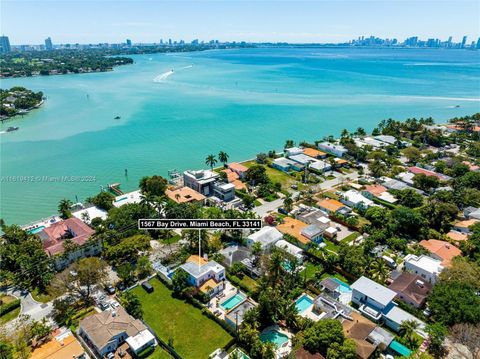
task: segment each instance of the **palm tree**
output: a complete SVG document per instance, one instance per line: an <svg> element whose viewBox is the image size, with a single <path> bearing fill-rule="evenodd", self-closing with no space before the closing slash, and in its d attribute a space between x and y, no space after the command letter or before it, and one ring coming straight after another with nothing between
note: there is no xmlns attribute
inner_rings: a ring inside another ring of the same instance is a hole
<svg viewBox="0 0 480 359"><path fill-rule="evenodd" d="M344 138L349 138L350 135L348 130L347 129L343 129L341 133L341 138L346 139Z"/></svg>
<svg viewBox="0 0 480 359"><path fill-rule="evenodd" d="M220 151L218 155L219 161L224 164L225 167L227 162L228 162L229 156L226 152L222 151Z"/></svg>
<svg viewBox="0 0 480 359"><path fill-rule="evenodd" d="M407 342L409 347L411 348L416 346L417 339L416 335L416 331L419 327L419 323L417 321L413 320L408 320L402 322L399 329L399 333L403 339Z"/></svg>
<svg viewBox="0 0 480 359"><path fill-rule="evenodd" d="M206 157L205 164L210 166L210 167L213 171L213 168L217 162L217 161L214 155L212 154L211 154Z"/></svg>
<svg viewBox="0 0 480 359"><path fill-rule="evenodd" d="M72 201L71 201L67 199L63 199L59 202L58 209L59 213L60 213L62 218L65 219L71 217L71 206L73 205Z"/></svg>
<svg viewBox="0 0 480 359"><path fill-rule="evenodd" d="M285 149L288 148L294 147L295 144L293 140L287 140L284 146Z"/></svg>
<svg viewBox="0 0 480 359"><path fill-rule="evenodd" d="M332 174L335 169L336 164L335 157L332 156L328 158L329 163L331 167L331 173L332 171Z"/></svg>
<svg viewBox="0 0 480 359"><path fill-rule="evenodd" d="M289 212L292 210L293 200L290 193L289 194L288 193L284 199L283 204L286 211Z"/></svg>
<svg viewBox="0 0 480 359"><path fill-rule="evenodd" d="M388 274L389 270L387 267L386 262L382 259L376 259L371 263L369 271L370 277L374 280L382 284L386 281Z"/></svg>
<svg viewBox="0 0 480 359"><path fill-rule="evenodd" d="M366 136L366 132L362 127L358 127L355 133L357 136L362 137Z"/></svg>

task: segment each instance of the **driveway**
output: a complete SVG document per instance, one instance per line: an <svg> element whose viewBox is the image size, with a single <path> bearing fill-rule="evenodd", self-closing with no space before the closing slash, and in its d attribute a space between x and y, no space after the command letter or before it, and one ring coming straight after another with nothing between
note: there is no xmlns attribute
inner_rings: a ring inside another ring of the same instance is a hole
<svg viewBox="0 0 480 359"><path fill-rule="evenodd" d="M53 325L53 322L50 318L53 308L53 302L42 303L35 301L29 292L21 290L11 287L7 288L2 288L0 291L1 293L11 295L16 297L21 300L21 308L20 315L28 315L31 320L35 320L39 321L46 317ZM4 325L7 331L13 331L18 320L18 316L17 318L9 322Z"/></svg>
<svg viewBox="0 0 480 359"><path fill-rule="evenodd" d="M253 211L254 212L262 218L264 217L270 212L274 211L283 205L284 198L280 198L269 202L267 202L259 206L254 208Z"/></svg>

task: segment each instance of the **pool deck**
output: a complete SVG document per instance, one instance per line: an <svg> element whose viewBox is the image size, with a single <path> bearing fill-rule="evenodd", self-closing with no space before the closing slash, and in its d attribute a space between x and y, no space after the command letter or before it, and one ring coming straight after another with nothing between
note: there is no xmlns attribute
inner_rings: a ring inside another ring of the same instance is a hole
<svg viewBox="0 0 480 359"><path fill-rule="evenodd" d="M312 302L312 304L302 312L299 312L299 315L303 317L308 318L312 320L317 321L321 318L312 312L314 306L313 301L314 303L314 298L313 298L309 295L307 293L303 293L294 301L296 302L301 298L304 296L307 296Z"/></svg>
<svg viewBox="0 0 480 359"><path fill-rule="evenodd" d="M287 336L288 337L288 341L279 348L277 348L275 352L276 356L277 359L286 358L287 358L290 353L292 350L292 342L293 334L286 330L282 329L277 325L273 325L264 329L261 333L266 332L273 330L274 330Z"/></svg>
<svg viewBox="0 0 480 359"><path fill-rule="evenodd" d="M226 311L220 306L220 303L233 296L240 291L235 287L227 280L225 282L225 289L219 294L211 299L207 304L207 309L219 318L225 320ZM248 297L244 294L245 298Z"/></svg>

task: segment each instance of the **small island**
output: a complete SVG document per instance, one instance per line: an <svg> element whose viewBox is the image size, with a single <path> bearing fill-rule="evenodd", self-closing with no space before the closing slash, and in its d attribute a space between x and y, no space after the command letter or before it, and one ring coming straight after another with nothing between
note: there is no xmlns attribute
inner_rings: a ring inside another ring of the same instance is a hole
<svg viewBox="0 0 480 359"><path fill-rule="evenodd" d="M0 100L1 104L0 109L0 119L2 122L14 116L28 113L30 110L40 107L44 100L43 93L42 91L37 92L21 87L17 86L9 89L0 89Z"/></svg>

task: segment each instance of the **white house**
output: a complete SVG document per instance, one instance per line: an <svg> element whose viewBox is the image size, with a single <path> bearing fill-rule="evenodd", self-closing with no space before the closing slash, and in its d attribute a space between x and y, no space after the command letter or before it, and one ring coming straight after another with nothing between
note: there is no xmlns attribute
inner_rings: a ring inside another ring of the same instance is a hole
<svg viewBox="0 0 480 359"><path fill-rule="evenodd" d="M296 258L301 262L303 261L303 250L300 248L282 239L276 242L275 245L278 248L280 248L284 250Z"/></svg>
<svg viewBox="0 0 480 359"><path fill-rule="evenodd" d="M327 142L322 142L318 144L318 149L332 154L339 157L343 157L348 151L344 146L338 144Z"/></svg>
<svg viewBox="0 0 480 359"><path fill-rule="evenodd" d="M396 292L363 276L350 286L352 290L352 302L358 306L361 313L366 317L377 322L382 322L395 331L399 331L402 322L406 321L413 320L419 323L421 329L425 328L425 323L410 314L399 308L393 300L397 294Z"/></svg>
<svg viewBox="0 0 480 359"><path fill-rule="evenodd" d="M225 267L214 261L208 261L196 255L193 255L188 258L186 262L179 267L186 271L189 275L188 283L202 292L211 296L215 295L224 290L225 272Z"/></svg>
<svg viewBox="0 0 480 359"><path fill-rule="evenodd" d="M411 272L420 276L429 282L433 284L437 281L441 272L445 268L441 265L441 261L430 257L425 255L418 256L410 254L405 257L404 262L404 266L407 271Z"/></svg>
<svg viewBox="0 0 480 359"><path fill-rule="evenodd" d="M261 246L263 252L269 252L272 247L275 243L283 238L283 234L274 227L267 226L262 228L258 231L254 232L247 237L247 246L252 247L254 243L258 242Z"/></svg>
<svg viewBox="0 0 480 359"><path fill-rule="evenodd" d="M341 202L350 207L360 209L367 209L375 204L374 203L373 201L367 198L357 191L353 190L349 190L340 195L340 200Z"/></svg>
<svg viewBox="0 0 480 359"><path fill-rule="evenodd" d="M81 209L72 213L72 216L77 218L88 224L90 224L92 219L97 218L104 220L107 218L107 211L106 211L95 206L91 206L91 207Z"/></svg>
<svg viewBox="0 0 480 359"><path fill-rule="evenodd" d="M285 149L285 152L286 156L292 156L300 154L303 154L303 149L298 147L293 147Z"/></svg>

